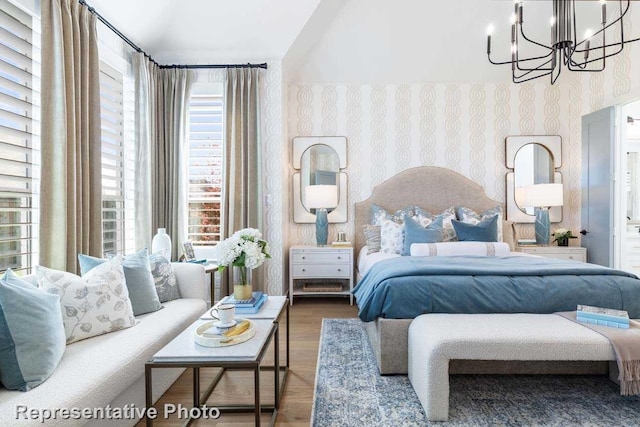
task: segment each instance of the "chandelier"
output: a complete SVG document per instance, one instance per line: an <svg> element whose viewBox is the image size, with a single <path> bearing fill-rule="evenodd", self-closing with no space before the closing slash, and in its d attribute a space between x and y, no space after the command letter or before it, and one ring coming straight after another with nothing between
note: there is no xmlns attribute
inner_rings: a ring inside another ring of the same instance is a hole
<svg viewBox="0 0 640 427"><path fill-rule="evenodd" d="M623 18L630 10L630 0L599 0L601 20L601 28L596 31L587 29L581 41L577 36L576 0L552 0L553 13L550 19L551 34L548 42L536 41L526 35L524 28L524 0L514 0L514 12L511 17L511 61L494 61L491 56L491 38L495 27L490 24L487 30L487 55L491 64L498 65L511 64L513 83L521 83L550 75L551 84L555 83L561 73L563 65L570 71L593 72L604 71L606 64L606 59L622 52L625 44L640 40L640 38L625 40ZM537 56L521 57L524 45L540 51ZM607 23L607 3L614 4L615 19ZM619 41L608 44L606 36L619 31ZM617 11L616 2L619 4L619 15Z"/></svg>

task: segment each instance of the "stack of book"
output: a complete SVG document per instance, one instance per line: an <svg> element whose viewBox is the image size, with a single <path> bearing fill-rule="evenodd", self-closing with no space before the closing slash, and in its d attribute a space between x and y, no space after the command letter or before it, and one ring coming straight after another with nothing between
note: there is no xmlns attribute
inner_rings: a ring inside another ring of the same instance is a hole
<svg viewBox="0 0 640 427"><path fill-rule="evenodd" d="M577 320L581 322L624 329L629 329L629 317L627 311L603 308L584 305L578 305L577 310Z"/></svg>
<svg viewBox="0 0 640 427"><path fill-rule="evenodd" d="M247 300L236 300L233 295L227 296L223 298L220 302L220 304L227 303L234 304L236 308L235 310L236 314L240 315L245 314L254 314L258 313L263 304L267 301L268 295L260 291L256 291L252 293L252 298Z"/></svg>

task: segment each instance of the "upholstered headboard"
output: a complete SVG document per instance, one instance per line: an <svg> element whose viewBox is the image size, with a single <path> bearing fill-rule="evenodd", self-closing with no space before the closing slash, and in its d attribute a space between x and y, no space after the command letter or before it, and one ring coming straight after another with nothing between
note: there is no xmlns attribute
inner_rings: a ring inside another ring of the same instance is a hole
<svg viewBox="0 0 640 427"><path fill-rule="evenodd" d="M362 225L370 223L370 206L374 203L391 212L410 206L418 206L434 213L438 213L452 206L465 206L480 212L503 204L488 197L481 186L467 178L449 169L437 167L425 166L405 170L375 187L370 198L355 204L355 249L357 255L366 242L362 229ZM504 241L509 243L513 249L513 233L511 225L503 224Z"/></svg>

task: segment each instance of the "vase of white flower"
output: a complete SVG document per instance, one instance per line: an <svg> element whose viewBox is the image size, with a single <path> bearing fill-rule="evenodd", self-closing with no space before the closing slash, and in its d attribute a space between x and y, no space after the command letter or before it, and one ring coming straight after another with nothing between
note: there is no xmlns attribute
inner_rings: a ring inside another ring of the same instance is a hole
<svg viewBox="0 0 640 427"><path fill-rule="evenodd" d="M216 247L219 263L219 272L230 266L233 267L233 272L232 277L234 288L234 298L237 300L246 300L251 298L252 294L252 270L262 265L267 258L270 258L267 242L263 240L260 231L255 229L247 228L236 232L230 237L222 242Z"/></svg>

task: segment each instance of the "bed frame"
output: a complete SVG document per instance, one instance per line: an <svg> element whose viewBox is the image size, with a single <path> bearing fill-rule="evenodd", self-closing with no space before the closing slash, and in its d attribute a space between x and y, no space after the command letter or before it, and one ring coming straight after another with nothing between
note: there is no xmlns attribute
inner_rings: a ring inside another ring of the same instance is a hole
<svg viewBox="0 0 640 427"><path fill-rule="evenodd" d="M480 212L503 204L488 197L481 186L454 171L445 168L424 166L405 170L375 187L370 198L355 204L355 244L356 256L366 243L361 227L370 222L370 207L374 203L391 212L410 206L418 206L436 214L452 206L465 206ZM365 323L365 328L376 357L379 369L381 374L406 374L408 365L408 328L413 319L388 319L380 318L375 321ZM583 374L587 373L602 374L607 372L608 364L596 362L540 362L523 364L519 362L502 362L498 364L488 361L452 361L449 373L564 373ZM503 222L503 240L514 248L514 235L511 223Z"/></svg>

